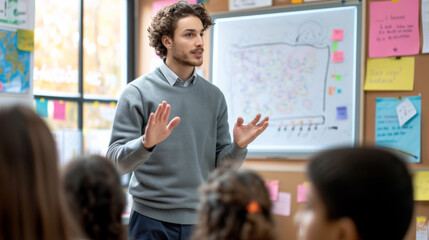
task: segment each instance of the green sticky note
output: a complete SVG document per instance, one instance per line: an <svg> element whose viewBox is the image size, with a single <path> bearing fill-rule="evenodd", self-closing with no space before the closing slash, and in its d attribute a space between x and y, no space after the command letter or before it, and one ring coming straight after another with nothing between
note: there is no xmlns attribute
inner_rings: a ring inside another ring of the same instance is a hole
<svg viewBox="0 0 429 240"><path fill-rule="evenodd" d="M333 49L333 51L337 51L337 46L338 42L337 41L333 41L332 47Z"/></svg>
<svg viewBox="0 0 429 240"><path fill-rule="evenodd" d="M336 74L338 75L336 75L336 80L339 81L341 80L341 75Z"/></svg>

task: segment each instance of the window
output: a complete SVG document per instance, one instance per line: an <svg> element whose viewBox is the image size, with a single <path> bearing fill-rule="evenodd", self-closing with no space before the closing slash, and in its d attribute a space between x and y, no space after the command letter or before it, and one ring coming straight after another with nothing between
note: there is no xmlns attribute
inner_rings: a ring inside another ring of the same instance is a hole
<svg viewBox="0 0 429 240"><path fill-rule="evenodd" d="M126 83L134 79L134 37L133 8L134 0L91 0L69 1L35 0L36 5L35 24L35 43L33 79L36 110L47 122L56 137L60 154L60 160L64 162L83 153L93 153L105 155L110 135L117 100Z"/></svg>

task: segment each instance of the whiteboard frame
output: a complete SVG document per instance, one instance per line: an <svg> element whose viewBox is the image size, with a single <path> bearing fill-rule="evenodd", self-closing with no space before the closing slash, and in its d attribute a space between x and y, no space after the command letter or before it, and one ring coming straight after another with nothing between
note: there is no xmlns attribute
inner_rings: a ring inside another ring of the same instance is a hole
<svg viewBox="0 0 429 240"><path fill-rule="evenodd" d="M231 12L211 15L214 23L217 19L258 15L287 12L294 12L312 10L329 8L348 7L352 6L356 8L356 44L355 75L355 89L353 102L354 106L354 116L352 134L353 134L352 141L353 141L352 145L355 146L359 144L361 131L361 108L362 86L361 82L362 68L362 49L363 45L362 34L362 3L357 1L352 3L335 2L312 4L291 5L291 6L245 11ZM270 149L269 151L253 150L253 152L250 148L247 156L249 158L266 158L297 159L302 159L304 160L320 150L328 149L325 146L318 149L302 149L280 150ZM216 25L214 25L211 30L210 61L210 80L213 84L213 78L214 50L214 33ZM230 126L231 129L234 126Z"/></svg>

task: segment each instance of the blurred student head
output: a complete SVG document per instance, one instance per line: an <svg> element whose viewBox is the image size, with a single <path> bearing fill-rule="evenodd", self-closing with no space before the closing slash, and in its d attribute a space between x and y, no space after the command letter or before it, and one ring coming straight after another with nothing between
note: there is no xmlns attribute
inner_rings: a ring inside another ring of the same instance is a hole
<svg viewBox="0 0 429 240"><path fill-rule="evenodd" d="M63 180L69 205L73 212L75 217L85 231L89 238L93 240L115 240L122 239L122 229L121 217L125 207L125 198L124 193L121 188L120 176L111 161L101 156L96 155L92 155L75 159L68 163L63 170Z"/></svg>
<svg viewBox="0 0 429 240"><path fill-rule="evenodd" d="M192 239L199 240L209 239L218 240L225 240L229 239L242 240L268 240L275 239L274 234L273 218L271 212L271 203L268 191L262 178L253 172L245 170L218 169L211 173L206 183L200 189L200 205L198 210L199 218Z"/></svg>
<svg viewBox="0 0 429 240"><path fill-rule="evenodd" d="M307 240L333 240L337 239L350 240L377 240L381 239L402 240L408 230L413 213L413 196L412 181L406 165L403 160L391 153L383 150L372 148L341 148L322 152L311 159L308 168L308 176L310 184L306 206L295 216L300 225L300 239Z"/></svg>
<svg viewBox="0 0 429 240"><path fill-rule="evenodd" d="M60 184L56 146L53 136L44 121L30 108L23 106L13 105L0 107L0 240L28 240L32 239L55 240L62 239L67 240L78 235L78 230L68 210L62 186Z"/></svg>

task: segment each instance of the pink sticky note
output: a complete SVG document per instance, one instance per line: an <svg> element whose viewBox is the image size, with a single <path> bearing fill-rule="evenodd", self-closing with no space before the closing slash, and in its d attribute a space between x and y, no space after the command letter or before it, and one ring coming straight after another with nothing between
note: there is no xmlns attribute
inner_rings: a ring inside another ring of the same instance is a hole
<svg viewBox="0 0 429 240"><path fill-rule="evenodd" d="M338 63L343 62L344 58L344 52L342 51L334 51L333 54L332 58L332 62L334 62Z"/></svg>
<svg viewBox="0 0 429 240"><path fill-rule="evenodd" d="M344 30L342 29L335 29L332 31L331 40L334 41L341 41L343 40Z"/></svg>
<svg viewBox="0 0 429 240"><path fill-rule="evenodd" d="M3 84L0 80L0 91L3 91Z"/></svg>
<svg viewBox="0 0 429 240"><path fill-rule="evenodd" d="M289 216L290 215L291 203L291 194L289 193L283 192L279 192L279 196L278 201L274 202L271 203L273 203L272 208L272 212L277 215Z"/></svg>
<svg viewBox="0 0 429 240"><path fill-rule="evenodd" d="M61 101L54 100L54 106L53 119L58 120L65 120L65 102Z"/></svg>
<svg viewBox="0 0 429 240"><path fill-rule="evenodd" d="M162 1L157 1L153 2L152 7L152 14L155 15L156 15L157 12L165 6L173 4L179 1L180 0L160 0ZM197 0L184 0L186 1L193 4L197 4Z"/></svg>
<svg viewBox="0 0 429 240"><path fill-rule="evenodd" d="M270 195L270 200L272 201L276 201L278 200L279 186L279 180L273 180L271 181L265 181L266 186L269 191Z"/></svg>
<svg viewBox="0 0 429 240"><path fill-rule="evenodd" d="M307 193L309 185L307 184L299 184L297 187L297 202L306 202L307 200Z"/></svg>
<svg viewBox="0 0 429 240"><path fill-rule="evenodd" d="M419 26L419 0L402 0L395 3L391 1L370 1L370 20L369 43L369 58L396 56L411 55L418 54L420 45Z"/></svg>

